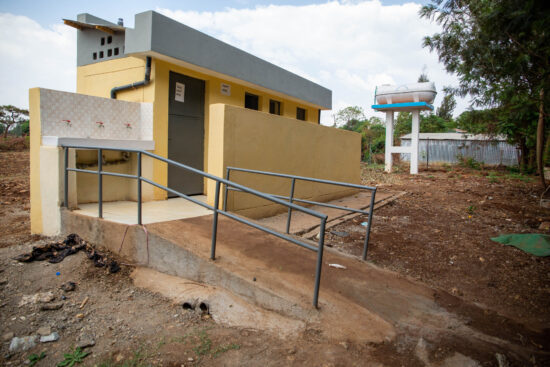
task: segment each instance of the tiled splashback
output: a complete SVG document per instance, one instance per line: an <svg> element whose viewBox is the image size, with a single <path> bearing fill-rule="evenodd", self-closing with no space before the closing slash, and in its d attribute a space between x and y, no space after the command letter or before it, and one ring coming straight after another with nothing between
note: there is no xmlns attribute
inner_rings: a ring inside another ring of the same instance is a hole
<svg viewBox="0 0 550 367"><path fill-rule="evenodd" d="M80 138L101 139L136 140L152 140L153 124L153 109L151 103L141 103L124 101L46 89L40 89L40 112L42 136L50 136Z"/></svg>

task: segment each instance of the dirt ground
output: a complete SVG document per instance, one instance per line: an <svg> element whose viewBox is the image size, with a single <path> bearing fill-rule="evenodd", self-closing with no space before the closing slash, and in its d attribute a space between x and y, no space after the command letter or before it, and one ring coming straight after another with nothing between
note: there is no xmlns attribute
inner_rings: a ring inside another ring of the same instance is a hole
<svg viewBox="0 0 550 367"><path fill-rule="evenodd" d="M394 366L499 366L494 353L465 345L458 345L451 340L421 339L405 330L392 341L379 344L361 344L324 339L314 328L292 338L282 338L259 330L228 327L214 323L208 314L188 310L154 293L135 287L129 276L133 268L124 264L118 273L110 274L103 268L98 268L81 253L68 257L58 265L45 262L19 263L12 258L52 239L33 237L29 235L28 152L0 152L0 214L0 302L1 366L28 365L28 357L45 353L44 359L37 362L36 366L55 366L79 344L96 344L82 350L89 353L81 364L92 366ZM531 346L540 351L536 356L507 355L510 366L543 366L550 362L546 329L550 324L550 259L531 256L516 249L491 242L490 238L502 233L540 232L540 223L550 219L550 212L538 206L540 190L534 180L502 171L494 172L451 167L427 170L412 178L404 172L389 175L363 167L364 182L408 193L376 211L368 257L370 261L430 285L443 306L469 317L469 307L486 307L486 318L472 319L472 323L484 323L497 337L500 329L507 335L517 335L517 345ZM350 233L346 236L328 234L327 244L345 252L357 255L362 251L362 234L357 229L366 218L358 217L330 230ZM8 350L11 338L36 334L41 327L61 335L57 342L41 343L28 351L13 353ZM25 296L51 291L55 299L51 302L20 304ZM69 281L77 283L75 291L65 292L58 287ZM61 309L42 311L41 305L63 302ZM445 359L458 351L472 358Z"/></svg>
<svg viewBox="0 0 550 367"><path fill-rule="evenodd" d="M539 229L542 222L550 221L550 210L539 207L541 191L538 180L501 170L479 170L456 167L440 167L422 171L415 177L408 175L406 168L390 175L363 167L364 184L376 184L380 187L407 192L404 196L375 212L368 255L368 260L376 264L409 276L477 304L481 304L510 318L535 328L550 327L550 258L537 257L510 246L502 245L489 240L497 235L516 233L549 233ZM358 256L362 253L364 233L355 230L368 218L358 217L334 228L328 235L328 243L341 250ZM342 237L332 233L347 231L350 236Z"/></svg>
<svg viewBox="0 0 550 367"><path fill-rule="evenodd" d="M0 222L0 248L19 243L24 243L34 238L30 234L30 227L29 212L30 208L29 199L29 151L10 151L8 152L0 152L0 216L2 219Z"/></svg>

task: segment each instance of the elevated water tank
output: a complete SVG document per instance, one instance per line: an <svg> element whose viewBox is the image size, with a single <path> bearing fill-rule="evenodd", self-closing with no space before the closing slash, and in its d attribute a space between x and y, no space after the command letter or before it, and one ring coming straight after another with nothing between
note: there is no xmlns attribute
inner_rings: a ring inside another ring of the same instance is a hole
<svg viewBox="0 0 550 367"><path fill-rule="evenodd" d="M390 85L386 84L377 87L375 93L376 104L389 104L413 102L425 102L431 104L434 100L437 93L434 82L423 82L421 83L415 83L400 85Z"/></svg>

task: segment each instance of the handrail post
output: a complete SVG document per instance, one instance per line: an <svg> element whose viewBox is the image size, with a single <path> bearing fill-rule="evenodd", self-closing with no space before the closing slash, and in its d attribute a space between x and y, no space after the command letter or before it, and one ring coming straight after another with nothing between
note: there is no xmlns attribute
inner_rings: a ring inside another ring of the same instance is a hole
<svg viewBox="0 0 550 367"><path fill-rule="evenodd" d="M102 196L102 149L98 149L98 216L99 218L103 218Z"/></svg>
<svg viewBox="0 0 550 367"><path fill-rule="evenodd" d="M286 228L286 233L289 234L290 229L290 225L292 213L292 209L289 205L288 212ZM292 178L291 184L291 188L289 198L289 202L292 203L293 203L293 198L295 187L295 183L296 179L294 178Z"/></svg>
<svg viewBox="0 0 550 367"><path fill-rule="evenodd" d="M137 152L137 200L138 204L137 211L137 217L138 225L142 225L142 183L141 179L142 173L142 157L141 152Z"/></svg>
<svg viewBox="0 0 550 367"><path fill-rule="evenodd" d="M70 148L65 147L64 150L64 204L65 208L69 208L68 201L68 172L69 174L68 167L68 156L69 158L68 149Z"/></svg>
<svg viewBox="0 0 550 367"><path fill-rule="evenodd" d="M213 222L212 233L211 256L210 255L211 260L215 260L216 245L217 235L218 213L220 188L220 181L216 181L215 200L214 207Z"/></svg>
<svg viewBox="0 0 550 367"><path fill-rule="evenodd" d="M371 196L370 209L368 219L366 234L365 239L363 252L362 256L362 260L365 261L366 260L368 247L370 236L372 222L373 214L375 199L376 191L376 187L372 192Z"/></svg>
<svg viewBox="0 0 550 367"><path fill-rule="evenodd" d="M227 201L228 189L228 185L226 184L224 184L224 192L223 207L223 211L227 211ZM229 181L230 173L230 169L228 166L226 169L226 180Z"/></svg>
<svg viewBox="0 0 550 367"><path fill-rule="evenodd" d="M325 225L327 221L326 217L321 220L321 225L319 229L319 244L317 248L317 265L315 269L315 289L313 292L313 307L318 308L319 298L319 285L321 282L321 269L323 266L323 250L325 246Z"/></svg>

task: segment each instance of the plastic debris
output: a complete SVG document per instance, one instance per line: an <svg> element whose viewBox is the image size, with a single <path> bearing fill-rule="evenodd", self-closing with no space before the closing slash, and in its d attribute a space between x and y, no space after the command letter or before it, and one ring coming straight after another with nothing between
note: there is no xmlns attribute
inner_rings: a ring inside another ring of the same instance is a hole
<svg viewBox="0 0 550 367"><path fill-rule="evenodd" d="M80 251L84 251L89 259L93 261L96 267L107 267L110 273L115 273L119 271L120 267L116 261L110 260L104 255L97 251L93 246L82 239L76 234L70 234L63 242L54 242L44 245L45 246L34 247L30 253L25 253L18 256L14 259L23 262L42 261L47 260L51 263L59 263L67 256L73 255ZM57 277L61 275L61 272L56 272Z"/></svg>
<svg viewBox="0 0 550 367"><path fill-rule="evenodd" d="M532 233L530 234L514 234L502 235L498 237L491 238L491 240L508 246L513 246L527 253L541 257L550 256L550 236L542 234Z"/></svg>
<svg viewBox="0 0 550 367"><path fill-rule="evenodd" d="M42 336L40 339L41 344L42 343L53 342L58 341L60 337L58 333L56 332L52 332L52 333L46 336Z"/></svg>
<svg viewBox="0 0 550 367"><path fill-rule="evenodd" d="M331 267L339 269L346 269L348 268L344 266L339 264L333 263L334 264L329 264L329 267Z"/></svg>
<svg viewBox="0 0 550 367"><path fill-rule="evenodd" d="M365 227L367 227L368 226L368 222L362 222L361 225Z"/></svg>

